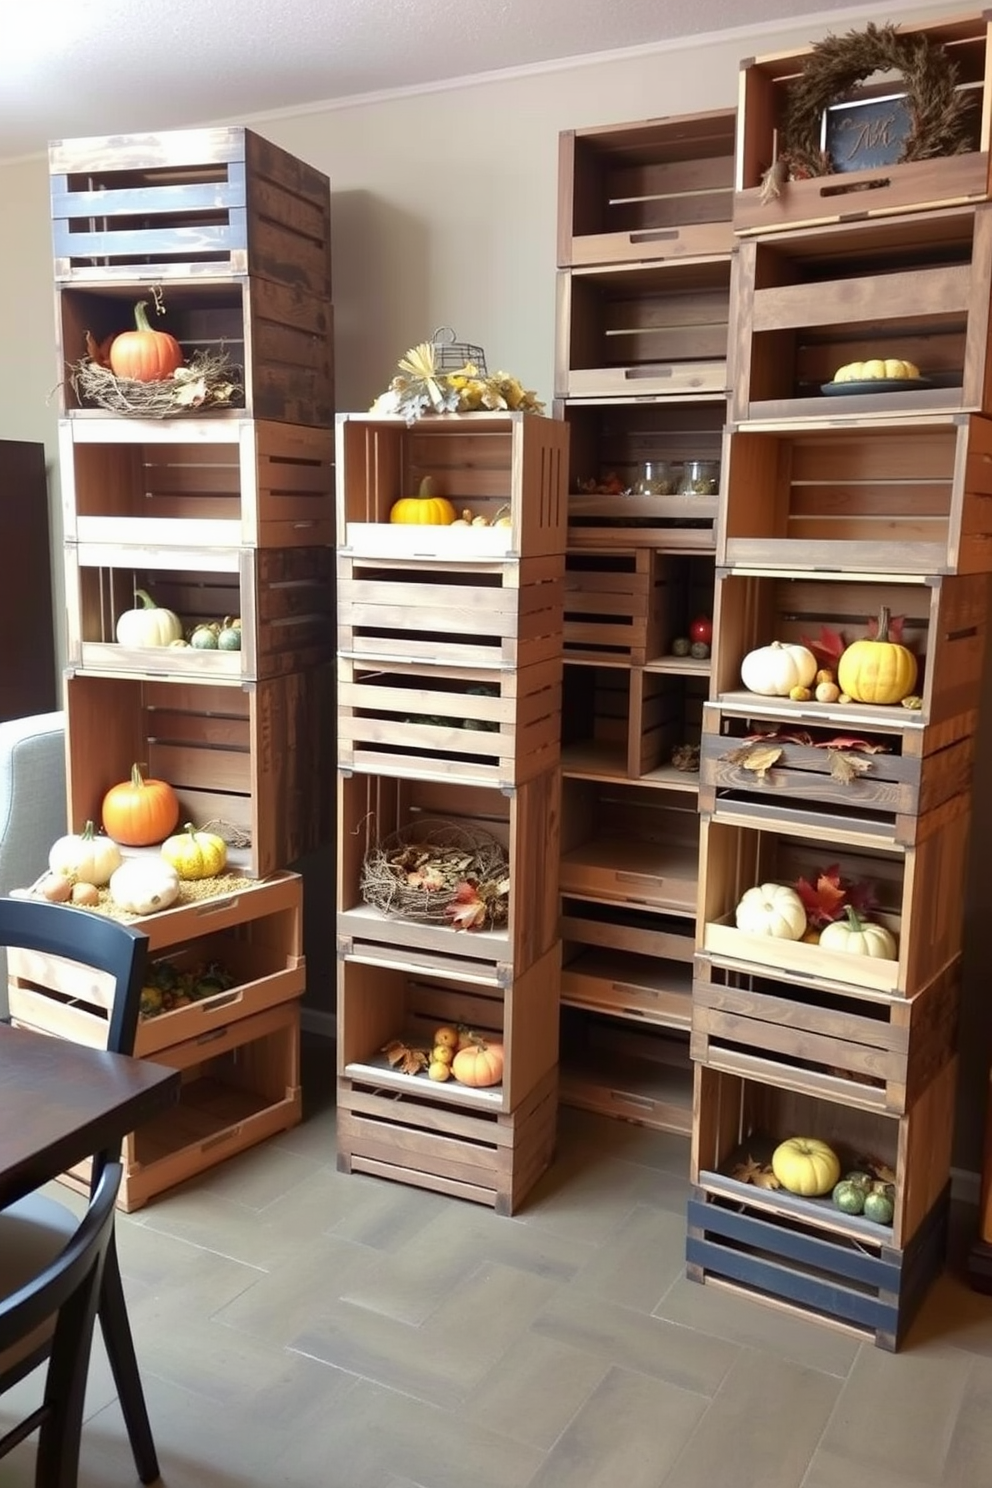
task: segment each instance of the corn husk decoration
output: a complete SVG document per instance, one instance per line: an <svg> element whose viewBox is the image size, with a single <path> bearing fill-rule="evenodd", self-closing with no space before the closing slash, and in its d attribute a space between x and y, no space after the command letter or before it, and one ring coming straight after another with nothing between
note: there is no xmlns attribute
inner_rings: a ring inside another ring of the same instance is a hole
<svg viewBox="0 0 992 1488"><path fill-rule="evenodd" d="M525 389L518 379L503 371L482 375L474 363L468 362L455 371L441 373L437 367L436 348L432 343L424 342L409 350L398 363L399 371L393 378L388 389L374 401L370 412L379 415L401 414L410 425L425 414L464 413L479 411L506 411L543 412L544 404L532 391Z"/></svg>

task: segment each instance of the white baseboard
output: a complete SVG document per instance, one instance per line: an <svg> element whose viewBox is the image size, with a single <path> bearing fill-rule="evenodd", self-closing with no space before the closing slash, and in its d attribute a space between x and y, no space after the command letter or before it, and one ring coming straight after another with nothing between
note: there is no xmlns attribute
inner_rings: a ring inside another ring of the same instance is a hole
<svg viewBox="0 0 992 1488"><path fill-rule="evenodd" d="M317 1009L308 1008L304 1006L301 1010L301 1029L306 1032L332 1040L336 1039L336 1017L334 1013Z"/></svg>

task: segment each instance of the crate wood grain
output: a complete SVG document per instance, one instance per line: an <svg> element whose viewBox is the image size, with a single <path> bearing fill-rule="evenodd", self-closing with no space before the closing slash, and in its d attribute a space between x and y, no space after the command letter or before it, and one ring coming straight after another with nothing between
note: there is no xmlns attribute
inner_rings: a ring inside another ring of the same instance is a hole
<svg viewBox="0 0 992 1488"><path fill-rule="evenodd" d="M811 48L748 59L741 64L733 220L735 231L742 234L768 234L799 225L910 212L917 208L984 200L989 197L989 25L985 13L921 23L911 20L895 28L902 39L922 38L940 47L957 69L957 83L974 95L972 148L965 153L788 182L776 199L762 201L762 176L776 156L776 131L781 136L790 85L811 54ZM854 88L851 97L865 96L860 86Z"/></svg>
<svg viewBox="0 0 992 1488"><path fill-rule="evenodd" d="M699 823L693 797L661 788L570 779L563 781L561 887L562 894L687 916L695 915L698 880Z"/></svg>
<svg viewBox="0 0 992 1488"><path fill-rule="evenodd" d="M99 821L101 803L109 787L129 778L135 761L153 778L169 780L178 795L182 821L223 823L248 839L248 846L229 848L231 862L262 878L333 841L335 784L328 763L333 747L333 673L330 667L311 672L291 674L253 684L197 684L147 677L67 675L64 686L67 727L68 821Z"/></svg>
<svg viewBox="0 0 992 1488"><path fill-rule="evenodd" d="M734 349L729 411L731 423L765 423L814 418L825 422L858 415L871 420L894 412L906 417L941 411L978 413L990 405L989 303L992 262L992 207L985 205L882 218L744 240L735 259L735 289L730 337ZM822 391L842 365L879 356L905 358L918 366L927 385L826 396Z"/></svg>
<svg viewBox="0 0 992 1488"><path fill-rule="evenodd" d="M644 780L694 792L698 784L698 772L678 770L671 762L674 750L680 745L699 741L706 678L614 666L598 667L570 664L565 667L564 709L562 720L562 767L568 775Z"/></svg>
<svg viewBox="0 0 992 1488"><path fill-rule="evenodd" d="M725 397L727 385L727 352L730 315L730 255L710 260L631 266L617 265L559 271L557 278L555 396L559 398L668 397L715 393Z"/></svg>
<svg viewBox="0 0 992 1488"><path fill-rule="evenodd" d="M559 658L494 672L481 668L445 668L442 655L437 666L360 664L343 657L338 661L338 765L343 768L379 774L426 775L510 788L557 766L560 756L561 720L561 664Z"/></svg>
<svg viewBox="0 0 992 1488"><path fill-rule="evenodd" d="M551 770L510 790L465 784L452 779L405 779L341 772L339 780L337 900L338 947L341 955L422 964L424 956L439 958L438 965L456 966L460 973L489 976L494 965L505 983L539 961L558 941L558 886L556 876L561 813L559 771ZM418 818L429 818L487 832L503 843L510 872L508 923L496 929L459 932L445 923L425 923L388 914L364 902L360 891L365 856L395 831L415 828Z"/></svg>
<svg viewBox="0 0 992 1488"><path fill-rule="evenodd" d="M712 1195L786 1222L796 1221L821 1234L826 1241L846 1246L861 1243L907 1248L949 1186L957 1057L944 1063L905 1113L897 1115L850 1105L845 1098L788 1089L772 1081L697 1064L694 1068L694 1120L690 1180ZM819 1138L835 1149L844 1172L864 1166L864 1158L887 1165L895 1173L893 1225L881 1225L862 1216L845 1215L832 1203L830 1195L808 1199L781 1189L760 1189L733 1176L733 1169L749 1157L767 1164L777 1143L796 1131Z"/></svg>
<svg viewBox="0 0 992 1488"><path fill-rule="evenodd" d="M460 1110L438 1100L398 1093L345 1077L338 1079L337 1116L337 1167L344 1173L360 1172L488 1206L504 1217L517 1212L553 1159L557 1125L557 1074L552 1070L520 1105L508 1113Z"/></svg>
<svg viewBox="0 0 992 1488"><path fill-rule="evenodd" d="M815 984L823 981L912 998L960 954L963 915L960 888L967 874L971 811L970 796L957 797L928 814L915 845L903 847L853 834L844 819L834 825L828 815L816 824L792 821L784 811L773 820L743 808L701 821L700 886L697 948L759 972L763 966ZM747 888L765 883L795 884L801 876L808 880L836 862L843 880L872 884L878 907L871 914L896 934L898 959L883 959L750 933L736 928L735 910Z"/></svg>
<svg viewBox="0 0 992 1488"><path fill-rule="evenodd" d="M274 548L334 546L333 439L332 431L242 418L231 419L101 420L62 419L58 425L64 538L68 542L122 547L187 546L194 549L255 547Z"/></svg>
<svg viewBox="0 0 992 1488"><path fill-rule="evenodd" d="M674 1023L669 1028L638 1025L582 1007L567 1005L562 1007L562 1040L560 1074L560 1097L563 1104L655 1130L686 1136L690 1133L692 1113L692 1072L685 1035Z"/></svg>
<svg viewBox="0 0 992 1488"><path fill-rule="evenodd" d="M356 557L445 560L458 562L537 557L564 553L566 540L568 473L567 431L560 422L533 413L509 412L494 414L475 412L422 417L410 428L401 416L339 414L336 423L337 531L343 552ZM416 496L425 477L432 479L436 493L447 498L458 511L489 519L489 526L450 526L389 523L390 510L400 497ZM508 517L509 525L492 525Z"/></svg>
<svg viewBox="0 0 992 1488"><path fill-rule="evenodd" d="M561 977L561 1000L563 1006L576 1007L614 1017L661 1027L685 1030L689 1027L692 991L691 940L688 945L690 960L667 961L614 949L567 945Z"/></svg>
<svg viewBox="0 0 992 1488"><path fill-rule="evenodd" d="M68 623L67 656L73 669L95 673L148 674L184 680L234 680L249 682L313 670L333 660L335 645L333 574L334 556L332 547L248 548L190 548L83 542L65 545L63 552ZM197 625L236 615L241 621L241 648L235 651L189 647L124 645L115 640L118 617L135 607L139 588L180 617L187 637Z"/></svg>
<svg viewBox="0 0 992 1488"><path fill-rule="evenodd" d="M839 991L819 982L813 987L774 976L744 972L711 956L699 956L693 988L691 1055L698 1063L746 1078L750 1076L805 1094L841 1100L848 1105L900 1115L907 1113L955 1052L960 998L960 960L952 963L912 999Z"/></svg>
<svg viewBox="0 0 992 1488"><path fill-rule="evenodd" d="M734 169L735 111L725 109L635 123L562 131L559 136L558 265L563 268L589 264L694 258L730 253L733 242L731 227Z"/></svg>
<svg viewBox="0 0 992 1488"><path fill-rule="evenodd" d="M728 430L724 456L726 498L717 535L717 563L722 567L876 572L881 554L888 571L921 574L985 573L992 570L992 420L977 416L943 414L910 421L897 416L782 431L757 431L752 424Z"/></svg>
<svg viewBox="0 0 992 1488"><path fill-rule="evenodd" d="M196 276L215 277L220 273L252 274L329 300L331 293L330 191L327 177L247 128L232 127L58 140L48 147L55 278L57 282L133 281L153 283Z"/></svg>
<svg viewBox="0 0 992 1488"><path fill-rule="evenodd" d="M213 409L212 417L239 416L313 427L329 426L333 418L333 310L329 298L309 293L305 288L251 275L198 278L171 282L163 300L164 316L153 316L154 328L174 336L189 364L196 355L227 355L232 380L241 389L222 410ZM58 382L61 412L75 419L115 420L119 416L86 399L71 374L85 354L87 332L98 343L134 327L134 306L142 291L131 282L120 284L102 282L96 285L57 285ZM197 424L202 415L195 411L176 416Z"/></svg>
<svg viewBox="0 0 992 1488"><path fill-rule="evenodd" d="M568 660L620 660L638 666L659 654L666 601L664 590L666 574L651 551L641 548L628 553L614 550L601 554L583 552L567 554L565 567L563 643L564 655Z"/></svg>
<svg viewBox="0 0 992 1488"><path fill-rule="evenodd" d="M711 700L734 713L788 720L787 727L834 726L840 734L868 729L900 727L908 731L942 725L946 741L975 731L987 637L989 582L986 575L915 577L878 572L849 580L844 574L807 574L800 570L718 570L716 575ZM868 618L876 616L884 605L893 617L903 617L903 642L917 657L920 674L914 690L921 698L920 710L907 710L896 705L796 703L788 699L763 698L742 689L739 666L747 652L773 641L804 643L820 641L822 626L841 634L847 644L866 635Z"/></svg>

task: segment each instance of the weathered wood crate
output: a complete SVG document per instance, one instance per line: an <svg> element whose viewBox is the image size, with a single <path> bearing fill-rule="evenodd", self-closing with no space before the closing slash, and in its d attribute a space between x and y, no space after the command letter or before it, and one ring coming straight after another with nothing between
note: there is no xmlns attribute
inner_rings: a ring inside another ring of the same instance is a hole
<svg viewBox="0 0 992 1488"><path fill-rule="evenodd" d="M379 774L426 775L510 788L557 766L561 752L561 662L555 658L533 665L491 671L484 668L365 663L338 659L338 764L343 768Z"/></svg>
<svg viewBox="0 0 992 1488"><path fill-rule="evenodd" d="M880 572L850 581L845 574L807 574L800 570L716 571L711 699L730 713L787 721L786 727L831 726L844 733L876 728L913 730L942 724L945 742L975 731L988 625L988 578L984 575L913 577ZM774 641L795 643L820 642L822 627L842 636L846 645L866 635L868 618L877 616L882 605L903 621L903 643L915 654L920 670L915 689L922 706L914 710L895 705L796 703L788 699L764 698L742 689L739 666L747 652Z"/></svg>
<svg viewBox="0 0 992 1488"><path fill-rule="evenodd" d="M694 792L698 782L698 770L681 771L672 764L673 752L686 743L698 743L707 678L685 673L679 675L637 667L570 665L565 666L564 708L561 723L562 765L567 774L647 779Z"/></svg>
<svg viewBox="0 0 992 1488"><path fill-rule="evenodd" d="M227 406L209 411L208 417L240 416L306 426L329 426L333 418L333 312L330 300L300 287L253 275L228 277L196 277L172 282L163 298L164 315L148 314L155 329L173 335L189 364L196 354L227 355L231 379L243 389ZM108 419L120 416L83 397L70 372L85 355L87 331L98 344L134 326L134 304L144 296L131 280L124 284L69 285L57 286L58 373L61 411L76 419ZM176 415L187 423L198 423L204 415L194 410Z"/></svg>
<svg viewBox="0 0 992 1488"><path fill-rule="evenodd" d="M763 718L761 700L756 698L753 715L725 714L718 704L704 705L699 780L699 810L713 816L720 803L789 812L795 819L826 808L849 821L854 817L852 836L890 834L893 842L907 846L917 840L932 810L970 791L975 757L975 735L945 738L941 726L907 731L895 719L889 729L875 728L857 732L858 749L845 747L851 735L830 727L791 729L781 717ZM769 766L767 749L780 751Z"/></svg>
<svg viewBox="0 0 992 1488"><path fill-rule="evenodd" d="M730 422L773 423L814 417L828 422L858 414L874 420L891 413L924 415L935 411L980 412L992 402L989 347L990 289L988 266L992 252L992 207L986 204L778 233L766 238L743 240L736 259L731 341ZM836 370L847 364L877 357L907 359L920 368L922 383L851 386L834 382Z"/></svg>
<svg viewBox="0 0 992 1488"><path fill-rule="evenodd" d="M253 274L328 299L331 293L330 195L328 177L246 128L229 127L61 140L50 145L49 159L56 282L152 282L222 274Z"/></svg>
<svg viewBox="0 0 992 1488"><path fill-rule="evenodd" d="M454 779L412 779L341 773L338 814L337 922L339 951L343 957L423 966L426 960L470 981L495 974L505 986L543 958L558 941L558 886L556 876L560 822L560 782L558 770L551 770L511 790L460 783ZM362 900L361 888L364 858L395 832L408 831L415 836L418 819L444 820L471 832L481 830L499 839L506 851L510 879L507 923L494 928L459 932L446 922L423 921L387 914Z"/></svg>
<svg viewBox="0 0 992 1488"><path fill-rule="evenodd" d="M327 764L333 750L334 698L332 667L290 674L252 684L184 682L143 677L67 674L64 687L67 725L68 819L75 828L89 819L99 823L102 798L111 786L129 778L135 761L149 775L172 783L179 799L182 821L219 821L249 840L247 847L228 849L232 863L261 878L330 843L334 833L334 780Z"/></svg>
<svg viewBox="0 0 992 1488"><path fill-rule="evenodd" d="M558 1095L556 1071L551 1071L519 1105L507 1112L482 1109L459 1109L437 1097L443 1086L432 1087L432 1098L386 1089L374 1083L339 1077L337 1104L337 1163L339 1171L366 1174L485 1205L504 1217L516 1213L553 1159L556 1139Z"/></svg>
<svg viewBox="0 0 992 1488"><path fill-rule="evenodd" d="M559 136L558 266L564 268L587 264L693 258L730 252L733 241L731 227L734 169L735 111L715 110L690 115L562 132Z"/></svg>
<svg viewBox="0 0 992 1488"><path fill-rule="evenodd" d="M852 830L849 821L827 811L815 822L784 811L761 813L752 807L729 804L701 823L700 884L697 948L756 971L763 967L817 984L826 981L911 998L933 981L960 953L963 912L960 889L967 873L971 798L960 795L920 819L920 833L915 845L903 847ZM747 888L766 883L796 884L801 877L814 884L819 874L835 863L844 882L870 885L878 906L871 916L887 926L897 937L897 959L884 959L824 948L816 944L751 934L736 928L735 910Z"/></svg>
<svg viewBox="0 0 992 1488"><path fill-rule="evenodd" d="M63 548L68 624L67 657L72 668L91 672L154 675L186 680L238 680L246 682L299 673L331 661L335 647L333 572L335 555L331 547L237 548L142 546L122 547L114 543L79 542ZM199 624L237 615L241 620L241 650L127 646L116 641L116 625L121 614L135 607L138 588L180 617L187 635Z"/></svg>
<svg viewBox="0 0 992 1488"><path fill-rule="evenodd" d="M693 923L618 905L597 903L567 896L563 899L561 924L562 944L561 1001L565 1005L671 1028L688 1029L690 1021L694 947Z"/></svg>
<svg viewBox="0 0 992 1488"><path fill-rule="evenodd" d="M747 425L728 431L724 459L726 499L717 536L717 561L720 566L875 573L883 554L886 571L922 574L966 574L992 571L992 421L979 416L936 414L910 420L900 416L842 420L836 425L757 431Z"/></svg>
<svg viewBox="0 0 992 1488"><path fill-rule="evenodd" d="M460 562L561 554L565 550L567 514L567 432L559 422L531 413L472 413L423 417L410 428L401 416L340 414L336 424L337 527L339 544L348 556L440 560ZM457 511L488 519L490 525L464 527L389 523L389 513L397 499L417 495L423 478L430 476L437 494L448 498ZM493 525L507 518L510 525Z"/></svg>
<svg viewBox="0 0 992 1488"><path fill-rule="evenodd" d="M556 942L542 958L504 987L493 969L469 981L452 974L428 957L423 967L341 959L338 980L338 1075L389 1092L430 1098L444 1106L471 1112L513 1112L556 1070L558 1052L558 995L560 948ZM471 1088L453 1079L440 1083L429 1081L426 1071L412 1076L390 1067L383 1047L395 1038L427 1051L433 1046L433 1030L443 1024L465 1027L504 1049L503 1080L491 1087Z"/></svg>
<svg viewBox="0 0 992 1488"><path fill-rule="evenodd" d="M302 881L298 874L282 872L263 882L246 880L242 889L180 905L161 913L135 918L131 923L150 937L150 967L163 960L181 972L217 964L234 978L231 986L202 1000L138 1020L134 1054L139 1057L157 1057L160 1050L189 1042L206 1043L221 1028L303 995L306 981L302 942ZM8 954L8 1001L11 1016L18 1024L97 1048L105 1048L114 993L113 979L78 962L13 948Z"/></svg>
<svg viewBox="0 0 992 1488"><path fill-rule="evenodd" d="M955 1052L960 994L960 959L951 963L912 999L839 989L819 980L809 986L775 974L747 972L714 956L701 955L697 959L692 999L691 1055L698 1063L745 1079L754 1078L813 1097L837 1100L849 1106L901 1115L910 1111Z"/></svg>
<svg viewBox="0 0 992 1488"><path fill-rule="evenodd" d="M334 541L333 436L330 430L238 418L190 420L64 419L58 424L64 537L68 543L206 548L332 546Z"/></svg>
<svg viewBox="0 0 992 1488"><path fill-rule="evenodd" d="M980 14L921 23L910 20L896 28L902 38L923 37L942 48L957 68L958 85L973 93L974 149L964 154L839 173L785 184L779 197L761 201L762 178L781 147L789 86L801 72L812 48L748 59L741 66L733 222L737 233L769 233L804 224L909 212L916 208L985 200L989 195L989 56L987 15ZM863 84L850 92L853 99L874 96Z"/></svg>
<svg viewBox="0 0 992 1488"><path fill-rule="evenodd" d="M559 271L557 282L555 393L557 398L672 397L726 392L731 263L729 257L639 266L617 265Z"/></svg>
<svg viewBox="0 0 992 1488"><path fill-rule="evenodd" d="M650 786L630 785L568 778L563 782L560 884L562 894L693 918L697 899L699 827L695 799L691 794Z"/></svg>
<svg viewBox="0 0 992 1488"><path fill-rule="evenodd" d="M568 500L568 549L645 548L712 553L720 495L638 495L632 489L647 461L665 461L676 483L687 460L720 461L727 398L722 390L686 402L677 398L642 402L634 395L611 399L604 404L571 403L556 399L555 416L565 421L569 432L570 493ZM609 483L621 492L586 489Z"/></svg>
<svg viewBox="0 0 992 1488"><path fill-rule="evenodd" d="M684 1034L661 1027L633 1026L613 1016L602 1016L594 1010L567 1005L562 1007L562 1044L559 1074L561 1103L655 1130L688 1135L692 1124L692 1071Z"/></svg>

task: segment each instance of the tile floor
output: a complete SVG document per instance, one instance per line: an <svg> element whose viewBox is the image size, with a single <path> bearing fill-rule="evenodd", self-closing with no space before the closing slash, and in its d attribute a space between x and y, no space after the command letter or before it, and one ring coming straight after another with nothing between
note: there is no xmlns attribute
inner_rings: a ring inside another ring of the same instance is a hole
<svg viewBox="0 0 992 1488"><path fill-rule="evenodd" d="M992 1483L992 1298L975 1295L951 1269L934 1287L902 1353L887 1355L844 1334L683 1278L686 1141L570 1110L562 1111L558 1159L520 1213L509 1220L467 1203L361 1176L343 1176L334 1168L334 1106L318 1092L334 1083L331 1045L307 1039L304 1069L311 1113L303 1124L119 1222L119 1244L132 1317L166 1488L852 1488L989 1488ZM136 1480L101 1344L90 1373L80 1488L130 1488ZM26 1445L0 1466L0 1488L29 1488L34 1450ZM27 1398L28 1382L0 1403L0 1421Z"/></svg>

